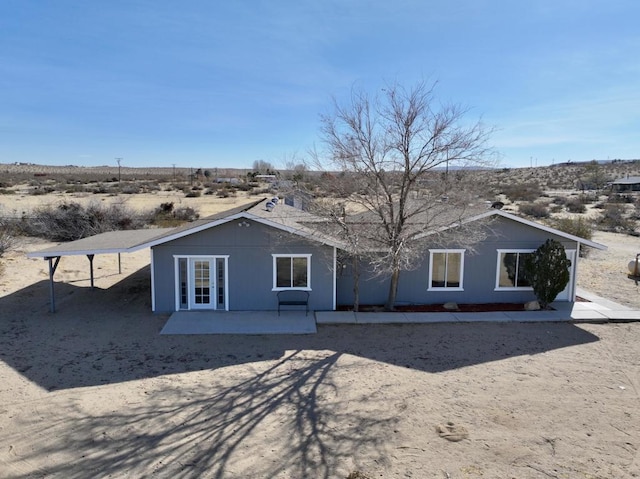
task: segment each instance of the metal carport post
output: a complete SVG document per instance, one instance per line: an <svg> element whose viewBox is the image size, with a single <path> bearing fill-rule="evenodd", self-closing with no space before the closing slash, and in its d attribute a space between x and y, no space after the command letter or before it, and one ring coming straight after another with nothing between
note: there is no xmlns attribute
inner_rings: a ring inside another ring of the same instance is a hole
<svg viewBox="0 0 640 479"><path fill-rule="evenodd" d="M55 312L55 301L54 286L54 282L53 278L61 257L57 256L55 257L49 257L45 258L49 263L49 271L50 293L50 312L53 313ZM55 258L55 263L52 262Z"/></svg>

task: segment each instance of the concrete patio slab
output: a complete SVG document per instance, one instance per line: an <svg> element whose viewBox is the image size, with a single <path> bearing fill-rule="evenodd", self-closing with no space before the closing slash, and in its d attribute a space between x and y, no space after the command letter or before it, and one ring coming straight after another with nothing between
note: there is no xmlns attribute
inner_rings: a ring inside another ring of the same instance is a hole
<svg viewBox="0 0 640 479"><path fill-rule="evenodd" d="M356 324L356 317L354 311L316 311L315 314L317 324Z"/></svg>
<svg viewBox="0 0 640 479"><path fill-rule="evenodd" d="M514 311L512 312L504 312L512 321L521 322L556 321L571 321L570 311Z"/></svg>
<svg viewBox="0 0 640 479"><path fill-rule="evenodd" d="M360 312L355 313L356 319L356 324L383 324L406 323L407 319L404 313L394 312L378 312L372 313L366 312L364 313Z"/></svg>
<svg viewBox="0 0 640 479"><path fill-rule="evenodd" d="M585 290L577 286L576 291L576 295L585 299L593 304L597 304L599 309L608 309L621 311L622 310L631 310L633 309L607 299ZM575 304L590 304L588 303L576 302Z"/></svg>
<svg viewBox="0 0 640 479"><path fill-rule="evenodd" d="M407 323L433 323L454 322L458 322L457 318L453 314L449 312L436 312L432 313L428 312L418 312L416 313L404 313L405 319Z"/></svg>
<svg viewBox="0 0 640 479"><path fill-rule="evenodd" d="M537 311L453 312L383 312L317 311L305 316L303 311L283 311L280 316L274 311L217 312L213 311L200 312L184 311L173 313L160 334L309 334L316 333L316 325L345 324L407 324L497 322L552 322L565 321L588 322L627 321L640 321L640 312L582 291L580 295L591 302L562 303L552 303L553 310Z"/></svg>
<svg viewBox="0 0 640 479"><path fill-rule="evenodd" d="M484 312L462 313L457 312L451 313L458 321L463 322L482 322L487 321L496 322L500 322L513 321L503 312L496 311L498 312Z"/></svg>
<svg viewBox="0 0 640 479"><path fill-rule="evenodd" d="M589 310L573 310L571 313L571 319L578 321L607 321L608 319L603 313L603 311Z"/></svg>
<svg viewBox="0 0 640 479"><path fill-rule="evenodd" d="M616 310L607 310L605 311L600 311L601 314L605 316L612 321L640 321L640 311L632 310L622 310L624 311Z"/></svg>
<svg viewBox="0 0 640 479"><path fill-rule="evenodd" d="M171 315L160 334L166 335L173 334L179 335L192 334L238 334L249 335L272 334L312 334L317 332L315 319L313 313L305 316L304 313L293 311L282 312L280 316L274 311L219 312L215 311L200 312L188 311L178 311Z"/></svg>

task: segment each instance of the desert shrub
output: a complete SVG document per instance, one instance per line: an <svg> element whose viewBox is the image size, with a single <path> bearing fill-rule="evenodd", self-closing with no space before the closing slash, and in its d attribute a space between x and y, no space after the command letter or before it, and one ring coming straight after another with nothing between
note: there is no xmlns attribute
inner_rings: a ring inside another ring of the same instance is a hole
<svg viewBox="0 0 640 479"><path fill-rule="evenodd" d="M531 182L533 183L513 184L503 186L502 193L513 202L518 201L526 201L531 202L542 196L543 192L538 183Z"/></svg>
<svg viewBox="0 0 640 479"><path fill-rule="evenodd" d="M216 193L218 197L223 198L227 198L231 196L234 197L236 196L236 190L232 188L223 188Z"/></svg>
<svg viewBox="0 0 640 479"><path fill-rule="evenodd" d="M252 191L254 187L251 184L247 183L240 183L236 185L236 187L238 190L247 192L248 191Z"/></svg>
<svg viewBox="0 0 640 479"><path fill-rule="evenodd" d="M554 204L552 205L550 205L550 213L559 213L563 211L563 206Z"/></svg>
<svg viewBox="0 0 640 479"><path fill-rule="evenodd" d="M55 191L55 188L48 186L44 185L46 186L35 186L29 189L28 192L29 195L36 196L43 195L51 193Z"/></svg>
<svg viewBox="0 0 640 479"><path fill-rule="evenodd" d="M264 188L260 189L254 189L252 192L251 190L251 195L270 195L275 193L269 188Z"/></svg>
<svg viewBox="0 0 640 479"><path fill-rule="evenodd" d="M8 195L15 194L15 191L8 189L0 187L0 195Z"/></svg>
<svg viewBox="0 0 640 479"><path fill-rule="evenodd" d="M65 189L65 193L81 193L85 191L85 189L84 185L80 184L68 184Z"/></svg>
<svg viewBox="0 0 640 479"><path fill-rule="evenodd" d="M150 182L146 182L142 184L141 183L141 187L144 191L149 192L156 192L161 190L161 187L158 181L152 181Z"/></svg>
<svg viewBox="0 0 640 479"><path fill-rule="evenodd" d="M193 208L189 207L181 207L175 209L173 215L177 220L182 222L191 221L197 220L200 216L198 212Z"/></svg>
<svg viewBox="0 0 640 479"><path fill-rule="evenodd" d="M141 186L135 183L130 183L125 185L121 188L121 192L124 194L139 194L141 191Z"/></svg>
<svg viewBox="0 0 640 479"><path fill-rule="evenodd" d="M370 476L369 476L362 472L358 470L352 472L345 478L348 479L370 479Z"/></svg>
<svg viewBox="0 0 640 479"><path fill-rule="evenodd" d="M0 220L0 258L14 245L15 239L11 226L8 221Z"/></svg>
<svg viewBox="0 0 640 479"><path fill-rule="evenodd" d="M87 192L88 191L94 194L106 194L110 191L109 190L106 186L100 183L101 184L96 184L91 186L87 188Z"/></svg>
<svg viewBox="0 0 640 479"><path fill-rule="evenodd" d="M610 203L628 203L626 204L633 203L635 200L633 196L634 195L613 194L612 194L608 196L607 202Z"/></svg>
<svg viewBox="0 0 640 479"><path fill-rule="evenodd" d="M554 223L555 228L566 233L586 239L592 239L593 233L593 227L591 223L581 216L577 218L560 218Z"/></svg>
<svg viewBox="0 0 640 479"><path fill-rule="evenodd" d="M567 210L568 211L572 213L585 213L586 211L586 207L582 201L578 198L572 198L567 201L565 206Z"/></svg>
<svg viewBox="0 0 640 479"><path fill-rule="evenodd" d="M185 194L185 197L190 198L197 198L201 196L201 191L197 190L193 191L190 191Z"/></svg>
<svg viewBox="0 0 640 479"><path fill-rule="evenodd" d="M45 238L54 241L70 241L108 231L141 228L144 224L143 218L134 214L122 205L111 205L107 206L97 203L84 207L78 203L70 202L54 206L49 205L35 210L32 217L22 219L17 225L23 234Z"/></svg>
<svg viewBox="0 0 640 479"><path fill-rule="evenodd" d="M623 204L607 204L603 210L602 215L598 223L601 230L629 234L635 232L635 222L632 220L626 217L626 210Z"/></svg>
<svg viewBox="0 0 640 479"><path fill-rule="evenodd" d="M194 208L186 207L174 208L174 204L171 202L163 203L152 212L149 219L149 223L161 227L170 227L177 226L185 222L193 221L199 218L199 213Z"/></svg>
<svg viewBox="0 0 640 479"><path fill-rule="evenodd" d="M555 221L554 227L559 230L564 232L584 239L591 240L593 236L593 226L588 220L582 217L576 218L561 218ZM581 245L579 253L580 257L586 257L588 253L589 249Z"/></svg>
<svg viewBox="0 0 640 479"><path fill-rule="evenodd" d="M594 193L586 193L580 195L579 200L582 204L590 204L594 203L598 201L598 195Z"/></svg>
<svg viewBox="0 0 640 479"><path fill-rule="evenodd" d="M540 203L524 203L519 206L519 211L524 214L536 218L545 218L549 217L549 211L547 205Z"/></svg>

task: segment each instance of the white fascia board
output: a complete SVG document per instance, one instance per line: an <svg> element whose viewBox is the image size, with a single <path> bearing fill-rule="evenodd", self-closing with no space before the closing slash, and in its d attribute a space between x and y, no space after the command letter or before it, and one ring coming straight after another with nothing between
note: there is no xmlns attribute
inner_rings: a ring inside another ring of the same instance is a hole
<svg viewBox="0 0 640 479"><path fill-rule="evenodd" d="M582 244L600 250L608 250L607 246L561 231L557 229L540 224L503 211L501 210L493 209L487 212L467 218L457 223L439 228L433 231L427 232L419 236L421 238L461 225L476 221L493 216L500 216L526 225Z"/></svg>

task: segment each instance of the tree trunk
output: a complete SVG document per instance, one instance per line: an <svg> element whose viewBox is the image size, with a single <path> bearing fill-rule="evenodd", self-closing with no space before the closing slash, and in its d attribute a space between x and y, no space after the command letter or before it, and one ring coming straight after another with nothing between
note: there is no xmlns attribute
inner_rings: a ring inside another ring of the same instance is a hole
<svg viewBox="0 0 640 479"><path fill-rule="evenodd" d="M354 283L353 287L354 299L353 308L355 312L359 312L359 301L360 303L359 294L360 268L359 267L359 259L356 255L353 258L353 277Z"/></svg>
<svg viewBox="0 0 640 479"><path fill-rule="evenodd" d="M385 306L385 310L389 311L393 311L395 306L396 299L399 280L400 270L398 265L394 265L393 270L391 275L391 279L389 291L388 298L387 302Z"/></svg>

